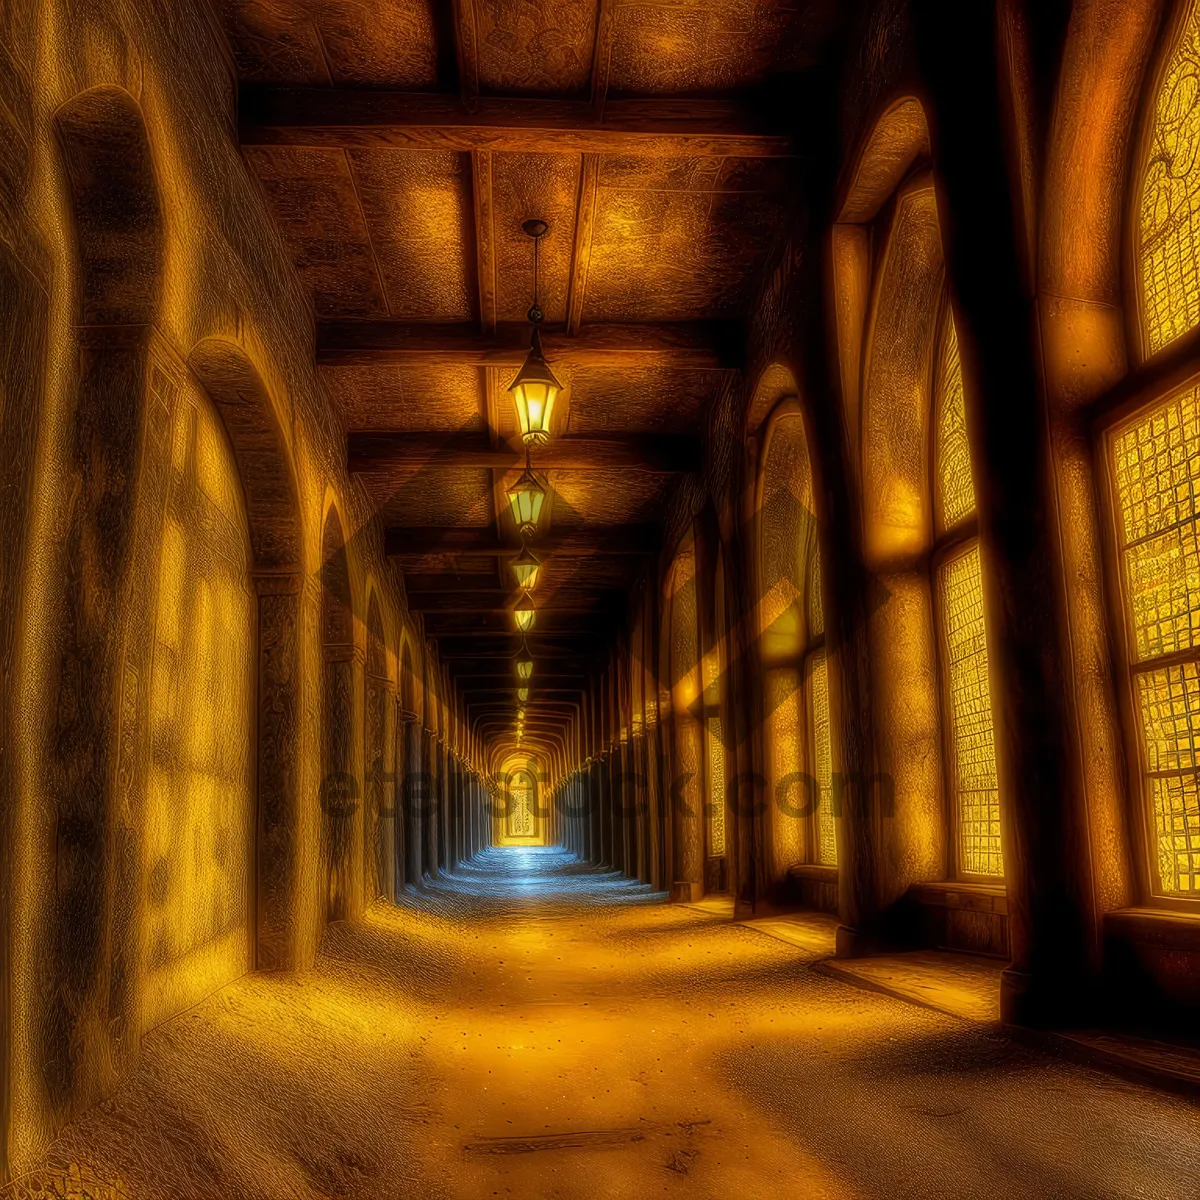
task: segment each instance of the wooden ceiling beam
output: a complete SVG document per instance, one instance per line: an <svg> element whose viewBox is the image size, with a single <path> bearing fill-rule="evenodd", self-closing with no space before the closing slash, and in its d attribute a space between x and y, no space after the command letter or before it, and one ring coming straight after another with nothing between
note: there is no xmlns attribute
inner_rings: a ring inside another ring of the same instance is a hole
<svg viewBox="0 0 1200 1200"><path fill-rule="evenodd" d="M553 672L543 671L540 677L544 679L553 679L557 685L566 687L568 680L586 691L590 686L591 678L590 674L578 671L561 671ZM492 681L511 676L511 671L498 671L494 672L475 672L451 675L455 683L460 689L468 686L471 681Z"/></svg>
<svg viewBox="0 0 1200 1200"><path fill-rule="evenodd" d="M425 613L425 633L431 637L451 636L462 638L497 636L515 628L511 614L506 612L488 613ZM541 627L545 635L560 643L575 641L588 642L596 637L595 619L601 616L612 622L617 616L615 609L607 613L593 611L583 612L539 612L535 628Z"/></svg>
<svg viewBox="0 0 1200 1200"><path fill-rule="evenodd" d="M339 319L320 321L317 327L317 365L329 367L385 364L415 366L473 365L518 369L529 351L530 336L528 323L498 323L494 333L483 333L472 323L413 323L394 320ZM615 369L656 366L684 369L728 369L742 366L742 329L735 321L652 323L587 324L571 337L562 326L545 326L542 332L543 349L551 364Z"/></svg>
<svg viewBox="0 0 1200 1200"><path fill-rule="evenodd" d="M485 437L475 433L413 431L395 432L353 431L347 438L347 463L350 473L389 471L413 472L441 468L483 468L501 471L519 470L524 464L526 455L507 446L490 447ZM637 470L652 473L672 474L699 471L702 461L700 440L692 436L634 434L600 437L558 437L536 451L537 470Z"/></svg>
<svg viewBox="0 0 1200 1200"><path fill-rule="evenodd" d="M582 324L587 278L590 262L600 156L593 154L583 154L581 160L580 182L576 203L576 214L567 307L567 334L574 337L579 334Z"/></svg>
<svg viewBox="0 0 1200 1200"><path fill-rule="evenodd" d="M508 616L520 603L520 594L511 589L495 589L494 592L460 592L453 590L438 592L423 592L409 595L409 611L432 613L503 613ZM539 614L550 612L567 612L579 614L594 614L612 611L620 601L620 594L608 591L592 596L568 596L557 594L534 597L534 605Z"/></svg>
<svg viewBox="0 0 1200 1200"><path fill-rule="evenodd" d="M516 701L515 687L501 688L490 686L464 687L459 689L465 701L470 704L489 702L503 702L512 703ZM570 704L585 692L582 687L531 688L531 703L535 700L542 702L561 702Z"/></svg>
<svg viewBox="0 0 1200 1200"><path fill-rule="evenodd" d="M461 660L468 662L471 666L480 665L490 674L494 668L515 679L515 661L526 655L520 651L519 639L514 636L496 633L491 644L472 638L457 639L454 634L442 634L439 646L440 659L449 663ZM535 673L543 665L576 673L587 673L599 664L604 656L601 652L591 653L588 648L575 645L564 647L558 635L544 634L541 639L528 647L528 654L535 660Z"/></svg>
<svg viewBox="0 0 1200 1200"><path fill-rule="evenodd" d="M472 176L477 282L481 333L487 337L496 333L496 284L494 218L492 187L492 152L487 150L477 150L472 153Z"/></svg>
<svg viewBox="0 0 1200 1200"><path fill-rule="evenodd" d="M796 151L793 139L768 127L757 109L734 101L663 97L606 100L601 119L591 100L527 97L466 96L348 88L318 88L251 84L241 86L239 97L240 137L243 145L285 145L337 148L401 148L467 152L487 150L527 153L635 154L645 156L793 157ZM460 60L465 95L467 75Z"/></svg>
<svg viewBox="0 0 1200 1200"><path fill-rule="evenodd" d="M391 558L426 558L443 555L500 558L514 557L521 552L521 546L502 542L492 527L388 527L385 533L385 552ZM559 557L623 556L652 556L658 552L661 534L656 525L624 525L594 526L581 530L551 528L532 544L533 552L544 559L552 554Z"/></svg>
<svg viewBox="0 0 1200 1200"><path fill-rule="evenodd" d="M611 60L615 31L615 20L616 0L599 0L591 77L591 104L597 118L603 117L608 92L611 69Z"/></svg>
<svg viewBox="0 0 1200 1200"><path fill-rule="evenodd" d="M452 0L455 48L459 79L461 100L465 111L472 111L477 101L479 89L478 46L473 0Z"/></svg>

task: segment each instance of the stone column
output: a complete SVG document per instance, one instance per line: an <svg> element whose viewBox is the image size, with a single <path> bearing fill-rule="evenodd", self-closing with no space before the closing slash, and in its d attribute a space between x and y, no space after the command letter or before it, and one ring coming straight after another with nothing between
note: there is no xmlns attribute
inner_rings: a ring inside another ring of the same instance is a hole
<svg viewBox="0 0 1200 1200"><path fill-rule="evenodd" d="M422 781L422 794L421 815L424 838L422 861L422 877L433 878L437 873L438 803L441 772L440 746L433 732L426 729L423 740L423 761L427 766Z"/></svg>
<svg viewBox="0 0 1200 1200"><path fill-rule="evenodd" d="M703 897L704 838L702 780L701 765L702 743L702 727L696 719L686 712L675 712L672 719L673 741L671 795L673 862L672 899L678 901L696 901Z"/></svg>
<svg viewBox="0 0 1200 1200"><path fill-rule="evenodd" d="M299 913L298 856L299 801L297 762L299 751L299 630L302 590L299 574L256 578L258 594L258 783L257 826L257 923L256 966L264 971L299 967L297 942Z"/></svg>
<svg viewBox="0 0 1200 1200"><path fill-rule="evenodd" d="M1035 300L1028 282L1026 218L1008 101L1014 90L994 12L939 0L924 0L914 5L920 62L929 87L931 140L938 175L941 224L959 341L976 486L989 652L993 664L992 687L1012 961L1002 980L1001 1007L1005 1021L1036 1024L1076 1014L1085 990L1088 951L1095 939L1086 807L1076 767L1077 747L1065 680L1071 678L1063 558Z"/></svg>
<svg viewBox="0 0 1200 1200"><path fill-rule="evenodd" d="M343 920L361 911L364 889L362 874L363 812L363 787L358 754L363 744L355 700L357 679L364 661L360 647L327 644L324 648L323 765L324 776L321 783L323 885L325 893L325 910L328 921Z"/></svg>
<svg viewBox="0 0 1200 1200"><path fill-rule="evenodd" d="M423 874L423 828L421 809L423 802L421 781L425 765L423 754L423 732L416 713L405 711L401 713L404 744L404 772L401 791L403 806L401 815L404 832L405 860L405 880L407 884L420 887Z"/></svg>

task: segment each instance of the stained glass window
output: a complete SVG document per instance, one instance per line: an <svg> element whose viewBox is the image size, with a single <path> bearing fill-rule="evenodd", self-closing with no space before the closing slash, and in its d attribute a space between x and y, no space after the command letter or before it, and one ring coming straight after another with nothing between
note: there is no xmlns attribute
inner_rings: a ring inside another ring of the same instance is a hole
<svg viewBox="0 0 1200 1200"><path fill-rule="evenodd" d="M943 530L951 530L975 511L975 494L973 484L971 458L966 426L965 403L960 359L953 320L948 318L941 359L938 393L939 409L937 416L937 459L940 525Z"/></svg>
<svg viewBox="0 0 1200 1200"><path fill-rule="evenodd" d="M1200 724L1200 667L1190 655L1200 658L1200 553L1197 542L1200 471L1200 388L1182 390L1113 435L1111 451L1124 594L1141 737L1140 763L1152 829L1154 865L1162 892L1191 894L1200 891L1200 784L1197 779L1196 748Z"/></svg>
<svg viewBox="0 0 1200 1200"><path fill-rule="evenodd" d="M951 731L952 788L957 809L959 864L963 874L1003 876L1000 830L1000 814L983 603L981 560L978 544L972 544L968 550L948 560L940 570L941 607L946 649Z"/></svg>
<svg viewBox="0 0 1200 1200"><path fill-rule="evenodd" d="M715 857L724 856L726 849L725 793L726 787L722 725L719 715L710 715L707 721L710 793L709 798L709 853Z"/></svg>
<svg viewBox="0 0 1200 1200"><path fill-rule="evenodd" d="M1200 81L1200 29L1197 22L1197 7L1192 3L1165 71L1158 95L1140 205L1140 258L1144 326L1148 351L1152 354L1200 322Z"/></svg>
<svg viewBox="0 0 1200 1200"><path fill-rule="evenodd" d="M532 837L535 832L533 810L533 781L529 776L522 773L512 777L509 787L509 802L507 812L507 837Z"/></svg>
<svg viewBox="0 0 1200 1200"><path fill-rule="evenodd" d="M813 756L812 773L818 787L818 805L816 811L816 840L817 862L828 865L837 865L837 849L832 787L832 765L828 675L825 651L822 649L813 654L810 681Z"/></svg>

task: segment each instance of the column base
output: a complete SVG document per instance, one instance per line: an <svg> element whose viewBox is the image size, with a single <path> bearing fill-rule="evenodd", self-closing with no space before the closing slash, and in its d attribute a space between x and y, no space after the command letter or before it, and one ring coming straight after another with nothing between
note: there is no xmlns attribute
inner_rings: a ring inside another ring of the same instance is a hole
<svg viewBox="0 0 1200 1200"><path fill-rule="evenodd" d="M856 927L838 924L835 936L835 958L848 959L877 956L895 952L899 947L894 943Z"/></svg>
<svg viewBox="0 0 1200 1200"><path fill-rule="evenodd" d="M1033 974L1010 967L1001 972L1000 1019L1005 1024L1044 1029L1060 1027L1066 1024L1078 1024L1082 1013L1079 989L1066 980L1041 981Z"/></svg>
<svg viewBox="0 0 1200 1200"><path fill-rule="evenodd" d="M694 903L703 899L704 893L703 884L698 882L677 882L672 885L670 892L670 901L676 903Z"/></svg>

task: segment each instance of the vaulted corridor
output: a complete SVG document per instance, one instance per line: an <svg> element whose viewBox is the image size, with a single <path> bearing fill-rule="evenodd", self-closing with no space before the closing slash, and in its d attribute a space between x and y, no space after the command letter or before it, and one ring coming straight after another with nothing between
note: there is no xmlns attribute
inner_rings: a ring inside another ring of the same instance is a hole
<svg viewBox="0 0 1200 1200"><path fill-rule="evenodd" d="M806 926L807 947L730 919L720 908L666 905L646 888L581 866L560 850L489 850L424 896L398 908L377 904L360 921L330 930L313 971L303 980L250 975L155 1031L144 1043L142 1061L115 1096L70 1130L58 1150L148 1200L208 1196L231 1200L282 1200L286 1197L682 1196L1041 1197L1195 1196L1198 1144L1194 1105L1019 1046L997 1031L850 986L813 968L832 951L832 925L818 920Z"/></svg>

